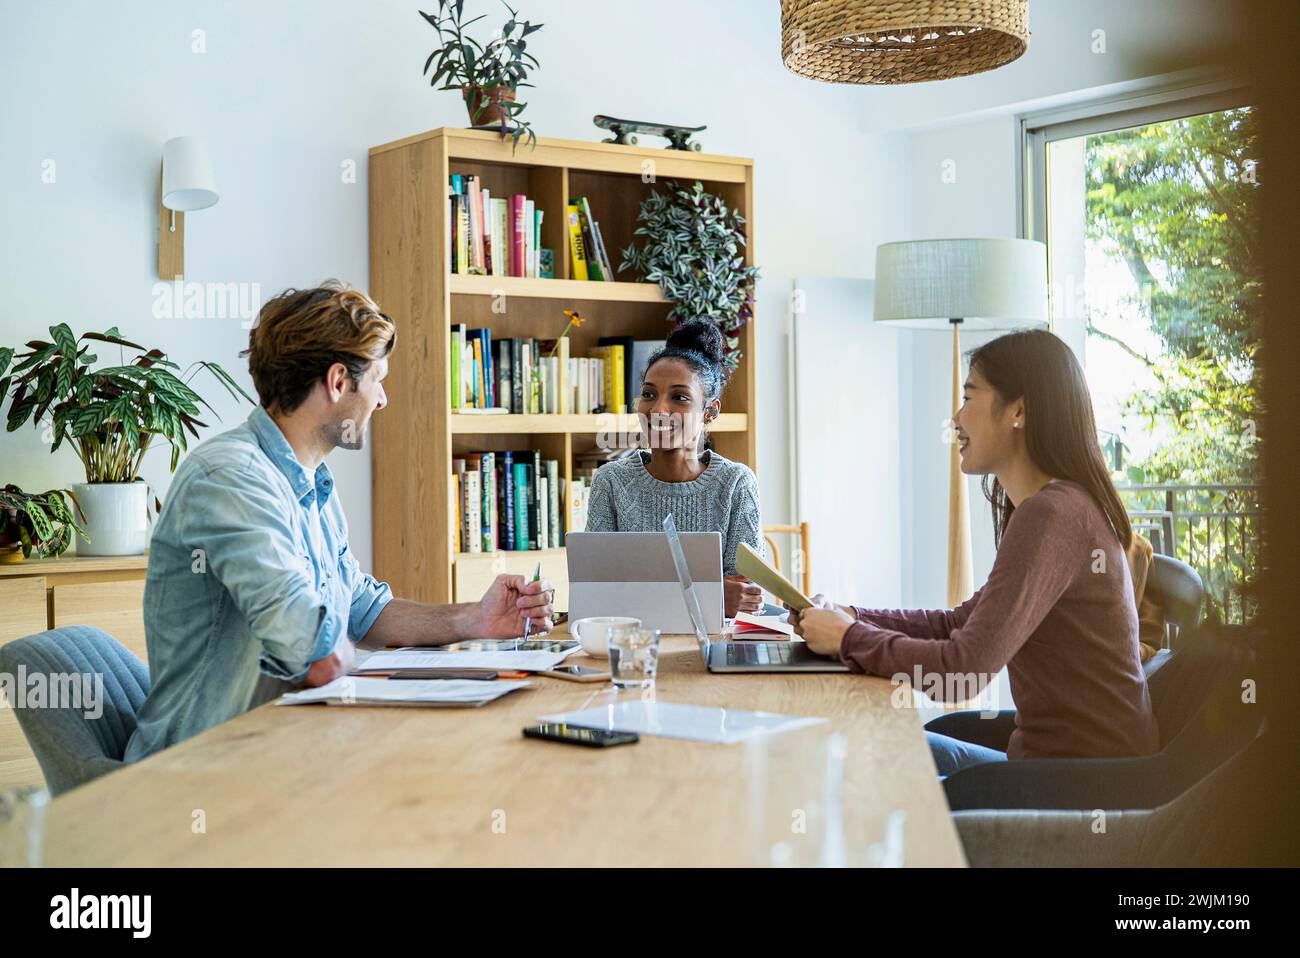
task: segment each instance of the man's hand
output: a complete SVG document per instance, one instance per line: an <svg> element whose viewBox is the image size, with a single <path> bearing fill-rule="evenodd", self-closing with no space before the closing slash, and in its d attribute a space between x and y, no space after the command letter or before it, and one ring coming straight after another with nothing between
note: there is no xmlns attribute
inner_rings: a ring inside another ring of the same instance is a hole
<svg viewBox="0 0 1300 958"><path fill-rule="evenodd" d="M529 581L523 576L502 574L497 577L471 614L471 627L473 638L513 638L522 636L526 621L532 619L532 634L549 631L553 625L550 617L556 613L551 604L555 587L547 580Z"/></svg>
<svg viewBox="0 0 1300 958"><path fill-rule="evenodd" d="M311 664L303 683L307 687L319 687L350 673L355 666L356 658L354 645L345 633L339 639L333 652Z"/></svg>
<svg viewBox="0 0 1300 958"><path fill-rule="evenodd" d="M724 576L724 609L726 618L734 618L738 611L753 613L759 612L763 607L762 590L760 586L741 576Z"/></svg>
<svg viewBox="0 0 1300 958"><path fill-rule="evenodd" d="M795 632L803 638L811 651L820 655L838 657L843 637L850 626L854 624L854 618L836 608L811 608L799 613L791 612L790 620Z"/></svg>

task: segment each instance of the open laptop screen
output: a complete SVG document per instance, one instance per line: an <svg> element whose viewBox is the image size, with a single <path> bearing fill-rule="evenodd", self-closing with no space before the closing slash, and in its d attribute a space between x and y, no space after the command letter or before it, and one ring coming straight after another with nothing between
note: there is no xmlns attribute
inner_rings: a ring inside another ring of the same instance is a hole
<svg viewBox="0 0 1300 958"><path fill-rule="evenodd" d="M673 517L670 513L665 518L663 524L667 540L682 591L685 603L698 640L703 643L708 642L708 634L704 626L704 619L691 577Z"/></svg>

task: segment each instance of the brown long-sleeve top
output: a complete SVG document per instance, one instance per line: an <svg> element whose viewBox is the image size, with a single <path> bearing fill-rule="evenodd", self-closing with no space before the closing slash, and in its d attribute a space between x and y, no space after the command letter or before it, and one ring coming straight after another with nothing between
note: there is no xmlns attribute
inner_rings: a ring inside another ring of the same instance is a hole
<svg viewBox="0 0 1300 958"><path fill-rule="evenodd" d="M1005 665L1017 709L1016 726L1007 749L1009 758L1140 756L1158 751L1159 736L1140 659L1138 626L1131 578L1124 553L1102 511L1079 484L1056 479L1018 506L1009 520L987 583L970 599L953 610L861 610L841 642L841 657L852 669L892 678L902 673L921 690L951 700L974 697Z"/></svg>

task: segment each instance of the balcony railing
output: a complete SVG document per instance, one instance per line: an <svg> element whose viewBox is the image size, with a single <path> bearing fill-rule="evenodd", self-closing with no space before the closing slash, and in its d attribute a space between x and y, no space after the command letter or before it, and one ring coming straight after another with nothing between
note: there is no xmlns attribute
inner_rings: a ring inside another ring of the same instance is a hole
<svg viewBox="0 0 1300 958"><path fill-rule="evenodd" d="M1246 587L1254 581L1259 568L1259 485L1199 485L1155 484L1151 485L1122 485L1118 488L1134 525L1134 531L1149 538L1156 552L1182 560L1197 570L1205 584L1205 615L1226 623L1246 623L1256 614L1256 601Z"/></svg>

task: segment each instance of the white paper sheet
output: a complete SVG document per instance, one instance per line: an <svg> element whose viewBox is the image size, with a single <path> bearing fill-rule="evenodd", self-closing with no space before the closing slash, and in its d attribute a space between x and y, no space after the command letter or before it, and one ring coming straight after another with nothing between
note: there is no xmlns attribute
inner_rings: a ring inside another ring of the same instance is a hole
<svg viewBox="0 0 1300 958"><path fill-rule="evenodd" d="M494 700L512 691L533 685L529 680L482 681L478 680L394 680L353 676L344 676L325 685L284 695L277 701L276 705L291 705L320 703L343 704L440 705L480 705Z"/></svg>
<svg viewBox="0 0 1300 958"><path fill-rule="evenodd" d="M785 615L762 616L739 611L734 620L735 624L745 623L753 625L792 637L794 632ZM744 639L751 636L758 638L764 633L735 631L734 636L738 639Z"/></svg>
<svg viewBox="0 0 1300 958"><path fill-rule="evenodd" d="M555 653L538 651L434 652L383 651L372 654L359 663L356 671L360 674L368 672L386 672L407 669L450 668L471 669L486 669L502 671L544 671L552 668L566 657L565 651Z"/></svg>
<svg viewBox="0 0 1300 958"><path fill-rule="evenodd" d="M824 718L794 716L772 713L705 707L659 702L648 702L638 699L605 705L580 711L540 716L540 722L569 724L584 727L726 744L731 744L759 736L784 732L825 722Z"/></svg>

